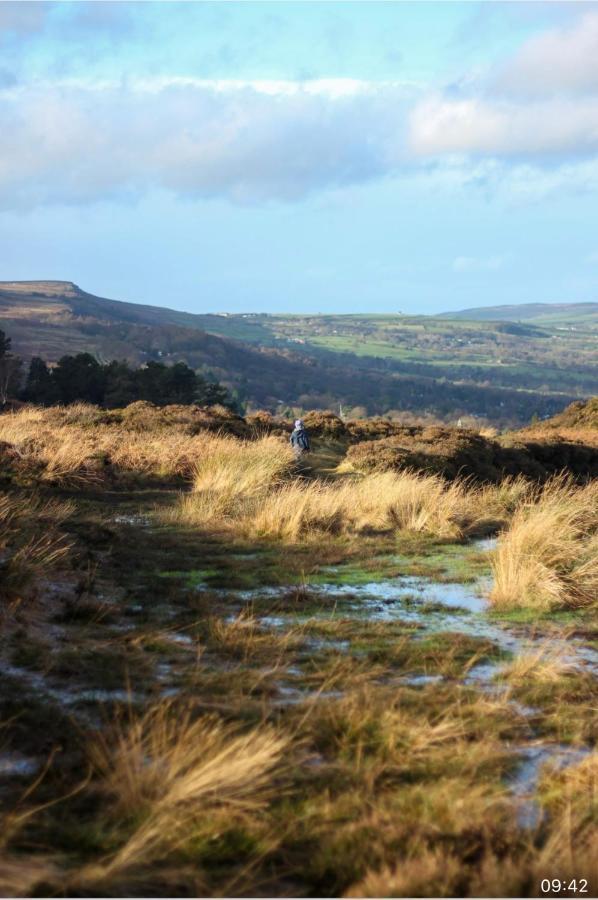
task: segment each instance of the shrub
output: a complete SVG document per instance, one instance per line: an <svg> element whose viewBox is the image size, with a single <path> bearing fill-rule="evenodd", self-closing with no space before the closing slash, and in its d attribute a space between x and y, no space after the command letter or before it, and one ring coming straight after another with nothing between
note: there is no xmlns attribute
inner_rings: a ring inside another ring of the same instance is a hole
<svg viewBox="0 0 598 900"><path fill-rule="evenodd" d="M318 437L338 439L347 435L347 429L345 423L336 415L329 411L321 411L317 410L308 412L302 417L306 428L312 436Z"/></svg>
<svg viewBox="0 0 598 900"><path fill-rule="evenodd" d="M598 446L562 439L525 439L521 434L508 435L496 440L469 430L434 427L409 427L387 438L358 442L349 448L343 468L360 472L393 471L410 468L439 474L448 479L459 477L472 477L477 480L496 483L508 476L524 475L537 480L545 480L567 468L575 477L598 476Z"/></svg>

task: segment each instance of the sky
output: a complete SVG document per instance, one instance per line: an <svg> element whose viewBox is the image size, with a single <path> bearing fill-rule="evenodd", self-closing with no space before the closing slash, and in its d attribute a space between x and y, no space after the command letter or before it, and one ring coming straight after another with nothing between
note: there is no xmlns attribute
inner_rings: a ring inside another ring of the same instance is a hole
<svg viewBox="0 0 598 900"><path fill-rule="evenodd" d="M197 312L431 313L477 306L531 302L588 302L598 298L598 2L343 2L234 2L34 2L0 2L0 280L66 279L97 295Z"/></svg>

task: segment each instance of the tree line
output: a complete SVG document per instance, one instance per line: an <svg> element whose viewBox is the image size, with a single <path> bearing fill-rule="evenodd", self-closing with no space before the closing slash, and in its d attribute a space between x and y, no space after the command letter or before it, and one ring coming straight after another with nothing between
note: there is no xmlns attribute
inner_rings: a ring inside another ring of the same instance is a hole
<svg viewBox="0 0 598 900"><path fill-rule="evenodd" d="M146 400L160 406L171 404L223 405L237 410L238 402L223 385L200 374L181 361L171 366L152 360L140 367L134 369L125 361L114 360L109 363L100 363L90 352L64 356L51 368L41 357L32 357L27 374L23 377L23 362L10 351L10 340L0 329L0 403L5 404L10 397L44 406L68 404L77 401L84 401L110 408L119 408L140 400Z"/></svg>

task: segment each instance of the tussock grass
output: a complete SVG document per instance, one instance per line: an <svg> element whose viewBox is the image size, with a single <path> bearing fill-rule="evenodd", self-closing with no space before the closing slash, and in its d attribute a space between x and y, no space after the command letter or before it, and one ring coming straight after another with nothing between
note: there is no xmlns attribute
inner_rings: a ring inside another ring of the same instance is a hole
<svg viewBox="0 0 598 900"><path fill-rule="evenodd" d="M547 773L540 784L540 800L547 814L539 831L515 832L500 816L500 802L481 791L479 784L467 790L464 783L456 782L452 791L447 782L441 782L447 800L453 800L448 815L444 817L441 800L431 786L428 795L428 812L445 837L440 841L434 841L434 828L425 829L426 807L422 807L418 822L397 863L388 853L372 853L368 871L343 892L344 897L403 897L438 896L487 897L534 896L539 895L541 879L575 880L580 888L580 878L587 879L590 889L598 874L598 840L596 826L598 822L598 804L596 796L597 758L594 754L579 764ZM476 844L476 853L463 853L459 845L459 831L462 827ZM470 813L469 828L459 822L459 810ZM501 846L500 852L493 848L491 836L494 831ZM479 824L483 836L476 840L473 836ZM465 804L454 787L458 787L467 798ZM378 811L378 825L382 826L383 818Z"/></svg>
<svg viewBox="0 0 598 900"><path fill-rule="evenodd" d="M57 876L59 870L55 860L50 855L19 854L11 852L10 845L17 839L28 823L44 809L44 804L36 806L31 804L31 797L45 775L45 771L25 790L12 810L0 812L0 897L10 897L33 896L34 891L41 885L51 884ZM0 723L0 737L8 727L7 723ZM51 758L46 765L50 766Z"/></svg>
<svg viewBox="0 0 598 900"><path fill-rule="evenodd" d="M230 814L257 810L271 797L275 776L281 771L283 754L289 749L289 738L265 725L244 733L210 716L194 718L190 709L178 709L169 703L160 703L124 727L117 727L114 734L101 740L91 750L93 762L101 777L103 789L113 800L113 814L117 819L123 816L136 825L127 841L108 859L97 865L91 865L78 874L79 883L102 881L139 867L176 849L187 836L190 826L198 828L217 810L229 810Z"/></svg>
<svg viewBox="0 0 598 900"><path fill-rule="evenodd" d="M525 503L514 513L509 529L500 537L492 565L494 582L491 599L498 606L531 606L538 609L595 604L598 600L598 482L593 482L583 487L576 487L567 479L560 477L549 482L533 501Z"/></svg>
<svg viewBox="0 0 598 900"><path fill-rule="evenodd" d="M0 440L9 443L18 453L20 467L41 482L77 487L102 483L110 473L170 478L177 477L192 478L199 461L217 453L211 446L221 449L226 440L205 431L198 432L176 427L176 422L162 421L161 410L153 410L144 427L133 427L125 409L120 416L87 404L75 404L64 408L57 407L46 409L30 407L0 416ZM232 453L227 458L232 463Z"/></svg>
<svg viewBox="0 0 598 900"><path fill-rule="evenodd" d="M598 752L594 751L579 763L562 769L553 769L547 772L541 781L539 793L543 805L555 817L565 815L576 822L578 827L596 829L598 825Z"/></svg>
<svg viewBox="0 0 598 900"><path fill-rule="evenodd" d="M400 865L392 867L388 866L378 871L371 871L359 882L354 885L343 895L348 898L411 897L443 897L453 895L462 870L462 860L439 847L433 849L427 848L419 852L415 856L401 861Z"/></svg>
<svg viewBox="0 0 598 900"><path fill-rule="evenodd" d="M4 600L13 601L22 599L38 578L48 575L67 556L72 545L60 531L60 525L74 512L72 503L52 500L45 501L35 495L11 495L0 492L0 552L2 559L0 566L1 582L0 595Z"/></svg>
<svg viewBox="0 0 598 900"><path fill-rule="evenodd" d="M294 542L326 534L384 532L405 530L458 539L470 534L483 533L494 528L523 491L523 482L513 482L492 493L492 489L477 490L463 481L448 483L437 475L423 475L408 471L379 473L363 476L347 476L332 482L312 481L291 477L291 458L288 450L277 438L269 437L251 444L223 438L210 444L197 464L193 492L183 497L173 515L181 522L197 526L214 525L230 529L247 538L277 539Z"/></svg>
<svg viewBox="0 0 598 900"><path fill-rule="evenodd" d="M0 854L0 897L24 897L33 896L36 887L54 883L59 871L51 859L41 857L17 855Z"/></svg>
<svg viewBox="0 0 598 900"><path fill-rule="evenodd" d="M442 705L430 694L414 694L408 689L386 688L369 683L357 686L340 697L311 705L306 724L314 742L320 751L346 768L347 776L353 778L359 773L367 773L368 781L417 775L425 780L435 774L451 775L474 774L477 765L486 766L490 758L494 758L500 771L503 756L495 739L500 727L517 727L517 721L508 707L506 695L492 698L459 696ZM495 726L495 735L491 738L485 733L490 722Z"/></svg>
<svg viewBox="0 0 598 900"><path fill-rule="evenodd" d="M232 438L214 437L203 441L199 457L193 465L193 494L183 499L183 517L187 508L189 517L205 522L236 516L245 512L247 508L259 504L270 491L280 485L283 479L290 471L293 461L293 454L287 443L274 436L266 436L252 442L243 443Z"/></svg>
<svg viewBox="0 0 598 900"><path fill-rule="evenodd" d="M209 648L218 651L226 656L246 661L264 659L268 660L270 665L276 667L286 659L288 664L289 654L304 641L303 629L298 627L279 633L263 627L250 611L243 610L240 614L229 620L211 616L203 623L204 639Z"/></svg>
<svg viewBox="0 0 598 900"><path fill-rule="evenodd" d="M462 481L448 484L436 476L418 475L410 472L394 473L389 472L356 478L348 478L338 483L316 485L292 484L270 497L257 512L249 529L256 536L276 537L297 540L312 533L325 532L333 533L401 530L432 534L440 537L459 538L479 528L486 517L475 501L475 491L470 491Z"/></svg>

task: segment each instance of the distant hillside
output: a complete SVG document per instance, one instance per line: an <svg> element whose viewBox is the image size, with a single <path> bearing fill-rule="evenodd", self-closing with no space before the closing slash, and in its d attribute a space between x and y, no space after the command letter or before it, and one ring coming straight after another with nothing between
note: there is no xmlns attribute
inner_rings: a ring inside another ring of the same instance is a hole
<svg viewBox="0 0 598 900"><path fill-rule="evenodd" d="M460 319L474 321L512 321L516 322L533 320L573 322L578 321L598 325L598 303L589 302L587 303L535 303L472 308L454 312L448 312L441 314L438 318L453 319Z"/></svg>
<svg viewBox="0 0 598 900"><path fill-rule="evenodd" d="M0 327L12 338L14 351L26 359L38 355L51 362L68 353L90 352L103 362L121 358L136 366L153 360L171 363L182 361L233 390L251 406L277 411L331 408L355 415L374 415L400 411L431 416L450 422L469 415L508 428L526 424L534 414L542 419L555 414L572 401L598 392L598 377L592 345L583 335L509 323L454 322L431 317L373 316L290 316L197 314L97 297L66 281L0 282Z"/></svg>
<svg viewBox="0 0 598 900"><path fill-rule="evenodd" d="M173 325L233 336L231 326L227 327L227 317L215 314L198 315L165 308L103 298L87 293L72 282L54 281L0 282L0 318L11 318L14 311L20 319L40 320L50 322L60 322L66 317L89 318L103 322L127 322L154 326ZM243 320L243 332L236 335L241 338L259 340L267 336L259 325Z"/></svg>

